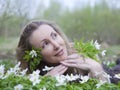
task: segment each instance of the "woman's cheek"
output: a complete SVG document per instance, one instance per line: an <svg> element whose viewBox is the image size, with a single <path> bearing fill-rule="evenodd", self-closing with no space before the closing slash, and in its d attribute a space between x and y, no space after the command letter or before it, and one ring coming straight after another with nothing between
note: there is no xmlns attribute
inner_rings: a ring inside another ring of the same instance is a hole
<svg viewBox="0 0 120 90"><path fill-rule="evenodd" d="M44 56L48 56L52 53L52 49L48 47L45 47L41 52L42 55Z"/></svg>

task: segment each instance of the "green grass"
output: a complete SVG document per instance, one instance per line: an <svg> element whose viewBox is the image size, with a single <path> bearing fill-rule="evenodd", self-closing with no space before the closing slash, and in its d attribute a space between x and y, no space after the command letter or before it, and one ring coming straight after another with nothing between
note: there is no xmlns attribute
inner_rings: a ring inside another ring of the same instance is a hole
<svg viewBox="0 0 120 90"><path fill-rule="evenodd" d="M8 67L5 68L8 68L14 65L16 62L17 61L16 58L15 53L16 55L16 49L18 41L18 38L10 38L10 37L6 39L5 39L1 37L0 38L0 64L4 64Z"/></svg>
<svg viewBox="0 0 120 90"><path fill-rule="evenodd" d="M118 45L113 45L115 46L111 46L106 49L107 51L107 56L110 57L116 58L120 58L120 45L116 46Z"/></svg>
<svg viewBox="0 0 120 90"><path fill-rule="evenodd" d="M10 38L10 37L6 39L1 37L0 38L0 51L7 51L5 50L10 51L8 50L12 51L10 50L15 50L16 46L17 47L18 40L17 36L16 38Z"/></svg>
<svg viewBox="0 0 120 90"><path fill-rule="evenodd" d="M112 52L108 54L114 54L112 53L119 54L120 54L120 45L116 46L117 45L112 46L107 48L109 52Z"/></svg>
<svg viewBox="0 0 120 90"><path fill-rule="evenodd" d="M7 59L3 59L5 60L0 60L0 65L5 65L6 70L7 70L12 67L13 67L17 64L17 60Z"/></svg>
<svg viewBox="0 0 120 90"><path fill-rule="evenodd" d="M118 58L120 58L120 45L113 45L115 46L111 46L107 48L106 47L107 52L105 57L102 58L103 62L109 63L109 65L106 64L107 66L111 68L112 67L117 64L115 63Z"/></svg>

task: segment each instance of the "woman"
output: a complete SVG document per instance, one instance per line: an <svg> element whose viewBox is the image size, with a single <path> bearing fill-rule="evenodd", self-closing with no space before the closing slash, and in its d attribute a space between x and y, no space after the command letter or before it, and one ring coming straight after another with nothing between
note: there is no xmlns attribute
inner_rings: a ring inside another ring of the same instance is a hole
<svg viewBox="0 0 120 90"><path fill-rule="evenodd" d="M25 51L32 50L32 47L39 48L41 48L41 52L42 58L41 62L37 65L35 69L38 69L42 72L39 74L44 75L49 75L53 76L57 74L72 74L70 73L76 74L89 75L90 77L94 77L99 79L102 80L108 81L108 78L104 77L104 71L101 65L97 62L96 61L89 58L84 58L76 53L75 51L67 39L64 34L56 24L46 21L33 21L26 25L21 34L17 49L17 57L20 62L21 60L21 67L24 68L28 68L29 70L29 72L31 72L30 68L30 64L28 61L24 60L25 52ZM54 66L54 68L48 72L45 72L41 70L46 66Z"/></svg>

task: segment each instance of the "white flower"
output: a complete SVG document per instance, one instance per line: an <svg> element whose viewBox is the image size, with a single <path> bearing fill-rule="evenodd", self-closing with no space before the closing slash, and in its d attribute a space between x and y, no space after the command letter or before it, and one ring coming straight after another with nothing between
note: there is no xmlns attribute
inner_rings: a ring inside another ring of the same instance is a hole
<svg viewBox="0 0 120 90"><path fill-rule="evenodd" d="M16 74L16 72L14 68L10 68L7 72L8 75L12 74Z"/></svg>
<svg viewBox="0 0 120 90"><path fill-rule="evenodd" d="M32 82L33 86L40 83L41 80L39 78L35 77L31 77L29 80Z"/></svg>
<svg viewBox="0 0 120 90"><path fill-rule="evenodd" d="M7 71L5 75L2 79L4 79L8 77L8 76L12 74L16 75L16 72L14 68L10 68L10 70L7 70Z"/></svg>
<svg viewBox="0 0 120 90"><path fill-rule="evenodd" d="M17 75L20 71L21 70L20 66L21 62L18 62L13 69L14 70L14 74Z"/></svg>
<svg viewBox="0 0 120 90"><path fill-rule="evenodd" d="M101 45L97 42L97 39L94 43L94 46L97 47L95 48L99 50Z"/></svg>
<svg viewBox="0 0 120 90"><path fill-rule="evenodd" d="M110 78L112 78L110 75L105 72L103 72L103 76L108 80L108 83L112 82L110 80Z"/></svg>
<svg viewBox="0 0 120 90"><path fill-rule="evenodd" d="M80 81L80 83L84 83L88 81L89 80L89 76L81 76L82 81Z"/></svg>
<svg viewBox="0 0 120 90"><path fill-rule="evenodd" d="M66 75L66 80L68 81L72 81L77 79L81 77L79 75L75 75L71 74L72 75Z"/></svg>
<svg viewBox="0 0 120 90"><path fill-rule="evenodd" d="M20 72L21 76L25 76L28 69L26 67L26 69Z"/></svg>
<svg viewBox="0 0 120 90"><path fill-rule="evenodd" d="M19 70L20 68L20 66L21 62L19 62L15 65L14 69L15 67L15 70Z"/></svg>
<svg viewBox="0 0 120 90"><path fill-rule="evenodd" d="M37 57L37 54L35 50L31 50L33 51L30 51L29 56L30 54L32 58Z"/></svg>
<svg viewBox="0 0 120 90"><path fill-rule="evenodd" d="M36 70L35 72L34 70L32 74L30 74L30 77L35 77L33 76L38 77L39 77L40 70Z"/></svg>
<svg viewBox="0 0 120 90"><path fill-rule="evenodd" d="M34 71L33 72L33 73L29 75L30 79L32 77L39 77L39 75L40 71L38 70Z"/></svg>
<svg viewBox="0 0 120 90"><path fill-rule="evenodd" d="M103 72L103 76L107 78L111 78L111 76L105 72Z"/></svg>
<svg viewBox="0 0 120 90"><path fill-rule="evenodd" d="M64 75L56 75L55 77L57 81L56 86L66 85L66 79Z"/></svg>
<svg viewBox="0 0 120 90"><path fill-rule="evenodd" d="M14 85L14 90L22 90L23 89L23 85L19 84L15 86Z"/></svg>
<svg viewBox="0 0 120 90"><path fill-rule="evenodd" d="M19 73L21 68L18 66L20 66L20 62L19 62L13 67L15 68L10 68L7 72L4 78L8 77L9 75L13 74L17 76Z"/></svg>
<svg viewBox="0 0 120 90"><path fill-rule="evenodd" d="M106 64L108 66L112 63L109 61L107 61Z"/></svg>
<svg viewBox="0 0 120 90"><path fill-rule="evenodd" d="M39 76L40 71L38 70L34 71L33 72L33 73L28 76L30 77L28 77L31 82L32 82L33 86L40 83L41 80L39 79L40 75Z"/></svg>
<svg viewBox="0 0 120 90"><path fill-rule="evenodd" d="M5 65L0 65L0 77L1 79L4 75L4 71L5 73L4 68L5 70L4 66Z"/></svg>
<svg viewBox="0 0 120 90"><path fill-rule="evenodd" d="M115 74L115 76L113 77L120 79L120 72L119 74Z"/></svg>
<svg viewBox="0 0 120 90"><path fill-rule="evenodd" d="M108 81L110 84L110 80L111 76L105 72L101 71L102 72L95 72L95 76L100 77L98 76L102 76L105 77Z"/></svg>
<svg viewBox="0 0 120 90"><path fill-rule="evenodd" d="M41 70L45 71L49 71L55 67L51 67L45 66L46 67Z"/></svg>
<svg viewBox="0 0 120 90"><path fill-rule="evenodd" d="M102 56L105 56L107 51L105 50L104 49L101 53Z"/></svg>
<svg viewBox="0 0 120 90"><path fill-rule="evenodd" d="M107 82L105 81L99 80L101 81L97 84L96 85L97 89L98 88L105 83Z"/></svg>

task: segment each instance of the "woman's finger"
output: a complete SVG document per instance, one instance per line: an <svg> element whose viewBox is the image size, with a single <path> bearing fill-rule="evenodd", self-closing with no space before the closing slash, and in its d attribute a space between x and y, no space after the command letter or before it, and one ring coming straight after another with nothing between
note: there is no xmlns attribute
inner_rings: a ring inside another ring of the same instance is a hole
<svg viewBox="0 0 120 90"><path fill-rule="evenodd" d="M78 68L82 70L90 70L90 66L88 64L84 63L80 64L81 63L70 63L62 62L62 64L68 67L73 67Z"/></svg>
<svg viewBox="0 0 120 90"><path fill-rule="evenodd" d="M74 59L79 57L79 55L77 54L72 54L68 56L67 59Z"/></svg>
<svg viewBox="0 0 120 90"><path fill-rule="evenodd" d="M65 68L60 71L59 70L59 75L63 75L61 74L65 73L65 71L69 68L67 67Z"/></svg>
<svg viewBox="0 0 120 90"><path fill-rule="evenodd" d="M76 61L74 60L65 60L63 61L59 62L61 63L76 63Z"/></svg>
<svg viewBox="0 0 120 90"><path fill-rule="evenodd" d="M60 62L64 65L70 67L76 67L76 63L74 62L68 62L70 63L66 62Z"/></svg>
<svg viewBox="0 0 120 90"><path fill-rule="evenodd" d="M58 67L54 69L57 70L59 72L60 72L66 68L68 68L64 65L61 65Z"/></svg>
<svg viewBox="0 0 120 90"><path fill-rule="evenodd" d="M61 63L75 63L73 64L77 63L75 64L80 63L82 63L80 64L85 63L85 60L81 59L83 60L77 59L70 60L69 58L69 60L65 60L60 62Z"/></svg>
<svg viewBox="0 0 120 90"><path fill-rule="evenodd" d="M62 74L69 68L67 66L60 64L62 65L59 65L55 67L50 71L46 74L46 76L49 75L54 76L58 74Z"/></svg>

